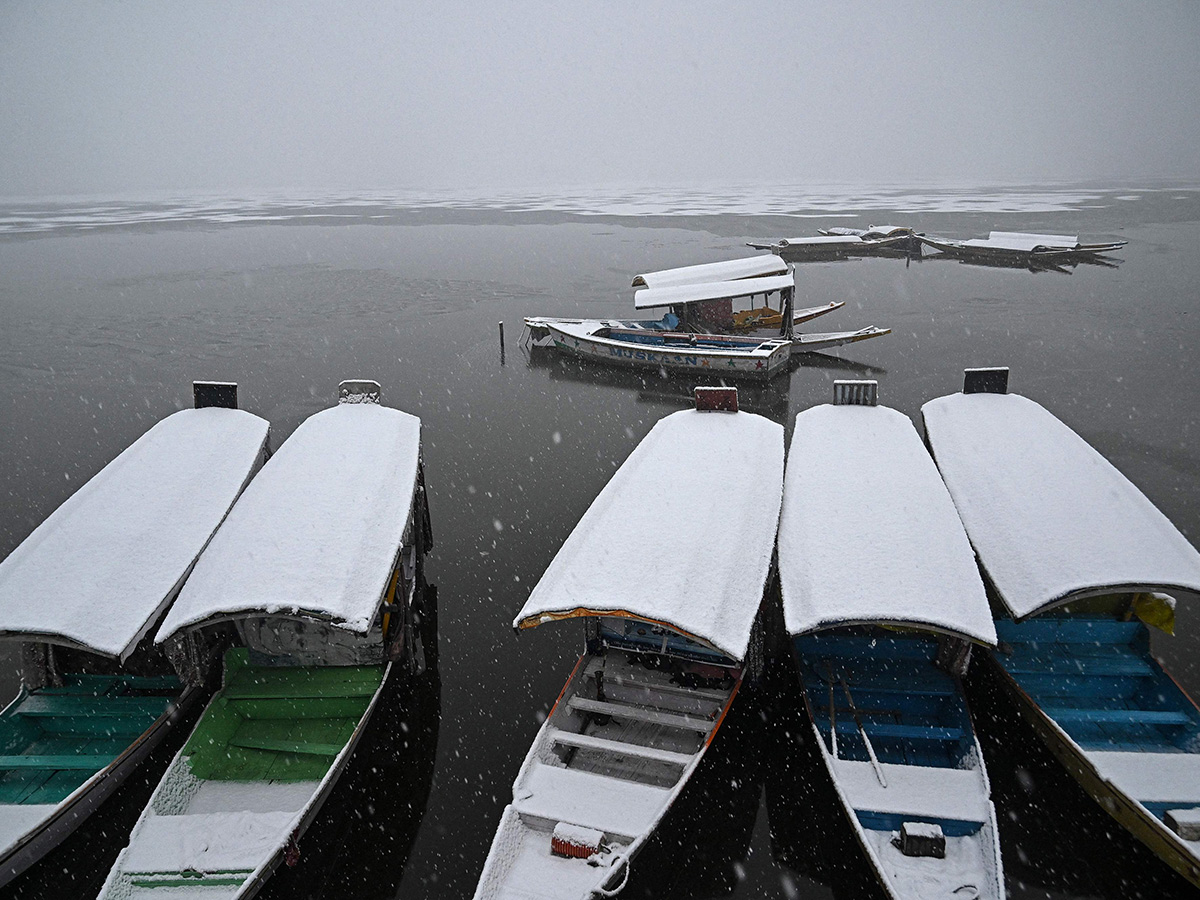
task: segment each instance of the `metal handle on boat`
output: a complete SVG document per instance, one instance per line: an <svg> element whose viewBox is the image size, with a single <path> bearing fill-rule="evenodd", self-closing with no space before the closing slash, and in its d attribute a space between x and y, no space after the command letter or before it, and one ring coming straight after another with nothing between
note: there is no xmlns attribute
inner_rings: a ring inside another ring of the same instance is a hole
<svg viewBox="0 0 1200 900"><path fill-rule="evenodd" d="M617 887L610 889L606 889L603 887L598 887L592 890L593 896L598 896L608 898L617 896L626 886L628 881L630 869L628 856L623 855L618 856L614 866L620 865L624 867L624 875L620 883Z"/></svg>

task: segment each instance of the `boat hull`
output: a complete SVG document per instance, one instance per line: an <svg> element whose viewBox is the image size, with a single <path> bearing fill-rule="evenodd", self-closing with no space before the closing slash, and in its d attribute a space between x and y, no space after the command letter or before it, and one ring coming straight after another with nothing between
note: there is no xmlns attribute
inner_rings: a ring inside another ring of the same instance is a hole
<svg viewBox="0 0 1200 900"><path fill-rule="evenodd" d="M784 341L775 342L769 349L725 350L681 346L677 348L615 340L592 334L587 327L567 330L563 327L547 324L553 345L558 351L613 366L659 370L675 373L704 374L724 377L766 380L787 370L792 345ZM756 348L762 344L750 344Z"/></svg>
<svg viewBox="0 0 1200 900"><path fill-rule="evenodd" d="M301 861L300 842L347 766L392 673L402 668L389 663L376 667L318 667L315 672L319 681L349 673L352 677L351 693L323 690L300 700L241 665L238 674L250 676L237 683L260 685L262 696L248 697L229 690L233 666L227 665L226 686L212 699L188 741L171 764L134 829L129 844L118 857L99 897L123 898L133 886L220 888L226 898L251 898L258 893L281 864ZM265 737L219 745L210 737L233 732L220 721L224 709L237 703L294 706L291 721L308 718L300 707L307 698L339 708L331 714L354 723L344 740L321 746L288 747L289 740ZM169 847L174 856L154 858L159 847ZM255 759L256 751L277 754L274 760ZM333 758L327 763L308 758L305 754ZM297 776L287 768L293 765L308 773ZM252 774L257 766L264 769L257 778ZM205 745L213 747L202 762Z"/></svg>
<svg viewBox="0 0 1200 900"><path fill-rule="evenodd" d="M0 857L0 887L5 886L55 849L68 838L113 795L150 755L188 715L200 701L203 690L199 685L189 685L168 704L167 709L110 764L87 780L62 801L49 810L46 816L13 842Z"/></svg>
<svg viewBox="0 0 1200 900"><path fill-rule="evenodd" d="M1013 700L1022 717L1038 736L1052 755L1097 805L1120 824L1172 869L1200 889L1200 859L1194 851L1147 809L1101 774L1082 748L1041 707L999 661L993 653L987 653L988 669Z"/></svg>
<svg viewBox="0 0 1200 900"><path fill-rule="evenodd" d="M630 661L638 655L609 650L607 655L587 652L580 658L533 743L514 785L514 800L503 813L475 894L476 900L541 897L587 899L599 893L620 891L629 879L632 864L695 771L725 717L742 683L740 670L719 690L681 688ZM561 830L565 836L578 829L596 836L595 853L584 847L577 855L563 855L552 848ZM596 671L607 673L597 690ZM647 740L647 728L660 732ZM597 691L607 700L594 700Z"/></svg>
<svg viewBox="0 0 1200 900"><path fill-rule="evenodd" d="M848 824L881 892L894 900L917 900L937 896L965 896L998 900L1005 896L996 816L981 749L971 730L963 687L956 677L930 670L913 681L912 673L933 668L932 658L924 660L910 652L919 641L912 639L874 639L810 636L795 639L793 646L812 738ZM898 829L906 822L937 824L944 832L945 858L907 856L898 849ZM841 672L855 647L854 640L870 653L880 646L878 656L857 659L842 680L821 682L820 666ZM958 767L950 757L934 762L945 750L927 756L936 736L941 739L957 730ZM937 724L923 724L939 702L959 710ZM817 683L833 690L828 699L818 691ZM889 656L888 644L907 649ZM851 699L850 686L859 694L858 708ZM864 731L873 740L869 746L862 736Z"/></svg>

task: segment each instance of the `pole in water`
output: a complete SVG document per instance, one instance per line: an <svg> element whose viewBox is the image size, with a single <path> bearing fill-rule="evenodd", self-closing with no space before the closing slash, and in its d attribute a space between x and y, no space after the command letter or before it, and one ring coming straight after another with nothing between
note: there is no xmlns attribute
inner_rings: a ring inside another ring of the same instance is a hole
<svg viewBox="0 0 1200 900"><path fill-rule="evenodd" d="M504 328L504 324L502 321L498 323L501 354L501 363L504 364L505 349Z"/></svg>

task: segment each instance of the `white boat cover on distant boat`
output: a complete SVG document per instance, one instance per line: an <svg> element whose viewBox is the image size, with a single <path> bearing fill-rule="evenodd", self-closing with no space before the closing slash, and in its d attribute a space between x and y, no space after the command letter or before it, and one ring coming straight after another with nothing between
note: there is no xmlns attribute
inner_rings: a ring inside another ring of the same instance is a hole
<svg viewBox="0 0 1200 900"><path fill-rule="evenodd" d="M697 284L785 274L788 266L777 256L771 254L670 269L636 275L632 283L633 287L659 288L689 284Z"/></svg>
<svg viewBox="0 0 1200 900"><path fill-rule="evenodd" d="M786 274L749 279L685 284L674 286L641 289L635 292L634 303L637 309L671 306L677 304L711 301L769 293L794 287L794 275L790 271Z"/></svg>
<svg viewBox="0 0 1200 900"><path fill-rule="evenodd" d="M935 458L982 565L1011 612L1020 619L1082 593L1155 588L1200 592L1200 555L1142 492L1077 434L1034 401L1015 394L975 393L950 395L927 402L922 409L927 436Z"/></svg>
<svg viewBox="0 0 1200 900"><path fill-rule="evenodd" d="M0 564L0 635L38 639L74 646L124 661L161 614L251 476L264 451L270 427L266 420L245 411L215 407L182 410L160 421L73 494Z"/></svg>
<svg viewBox="0 0 1200 900"><path fill-rule="evenodd" d="M1072 250L1078 248L1078 236L999 232L992 231L987 239L973 239L960 242L963 247L972 248L1006 250L1018 252L1032 252L1036 250Z"/></svg>
<svg viewBox="0 0 1200 900"><path fill-rule="evenodd" d="M754 414L684 410L660 420L609 481L558 552L514 622L514 627L528 627L563 617L614 614L664 623L687 635L700 638L736 660L743 659L771 565L782 491L784 449L782 426Z"/></svg>
<svg viewBox="0 0 1200 900"><path fill-rule="evenodd" d="M182 629L244 614L294 614L321 619L358 634L369 631L400 546L416 487L420 450L420 418L372 403L344 404L317 413L302 423L259 473L213 539L155 638L159 643Z"/></svg>
<svg viewBox="0 0 1200 900"><path fill-rule="evenodd" d="M831 234L827 235L786 239L781 239L777 245L782 249L812 247L822 249L835 249L840 246L854 246L865 243L861 235Z"/></svg>
<svg viewBox="0 0 1200 900"><path fill-rule="evenodd" d="M969 541L945 487L909 418L894 410L879 406L821 405L799 413L789 452L778 543L785 621L790 634L799 634L837 625L877 623L923 626L995 645L996 636L984 589Z"/></svg>

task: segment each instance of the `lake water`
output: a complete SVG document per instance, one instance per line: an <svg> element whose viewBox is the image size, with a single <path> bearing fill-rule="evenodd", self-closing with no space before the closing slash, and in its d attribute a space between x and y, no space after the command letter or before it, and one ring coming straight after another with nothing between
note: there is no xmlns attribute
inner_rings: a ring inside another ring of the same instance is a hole
<svg viewBox="0 0 1200 900"><path fill-rule="evenodd" d="M242 406L269 419L277 448L305 417L331 404L340 379L365 376L382 382L385 402L422 417L435 546L428 570L439 596L440 666L423 684L398 692L396 715L377 724L358 771L328 809L319 838L328 861L299 884L281 878L273 893L293 895L427 898L470 896L524 753L577 658L582 630L570 622L515 635L511 618L590 501L657 419L691 403L686 382L593 368L518 347L522 315L628 316L633 273L748 254L745 241L814 234L817 226L896 222L959 238L1019 229L1129 240L1116 267L1080 265L1058 273L986 268L945 260L858 259L798 266L798 307L845 300L816 330L887 326L893 334L809 359L768 388L745 391L743 404L790 426L797 411L830 399L835 378L875 377L882 402L918 419L922 402L960 389L964 366L1009 365L1012 389L1042 402L1114 462L1194 541L1200 536L1200 452L1195 448L1200 376L1192 354L1200 339L1200 191L1177 186L865 191L835 187L664 193L620 191L482 199L436 196L5 202L0 211L0 557L8 554L45 516L156 420L190 403L192 379L238 381ZM803 745L796 695L785 663L728 725L627 895L781 898L855 897L861 873L829 795ZM1097 839L1089 811L1037 757L1017 757L1007 778L995 773L1012 897L1159 896L1172 885L1119 836ZM34 872L46 883L65 876L83 896L123 843L118 823L86 835L92 862L72 851ZM1181 603L1177 637L1156 639L1155 648L1187 690L1200 690L1200 612ZM1091 833L1061 846L1037 830L1052 810ZM0 693L16 691L15 657L0 657ZM55 893L27 878L21 896ZM506 323L507 354L500 356L498 322Z"/></svg>

